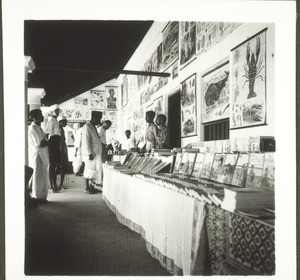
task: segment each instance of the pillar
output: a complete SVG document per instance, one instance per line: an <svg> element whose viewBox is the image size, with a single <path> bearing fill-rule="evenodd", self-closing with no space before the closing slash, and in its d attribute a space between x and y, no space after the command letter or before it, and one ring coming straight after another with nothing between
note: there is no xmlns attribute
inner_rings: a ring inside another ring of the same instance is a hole
<svg viewBox="0 0 300 280"><path fill-rule="evenodd" d="M24 103L25 109L24 107L25 117L24 127L25 143L25 165L28 165L28 73L33 73L31 72L35 69L35 65L31 57L29 56L25 56L25 63L24 67L25 73L25 77L24 82L25 80L24 87Z"/></svg>

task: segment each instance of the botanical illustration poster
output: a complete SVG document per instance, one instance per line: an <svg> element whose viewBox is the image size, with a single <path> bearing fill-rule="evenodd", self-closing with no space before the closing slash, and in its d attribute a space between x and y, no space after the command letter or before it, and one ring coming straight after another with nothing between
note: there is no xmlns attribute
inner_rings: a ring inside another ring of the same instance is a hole
<svg viewBox="0 0 300 280"><path fill-rule="evenodd" d="M62 111L61 115L65 117L69 120L73 119L74 109L67 108L63 108L61 109Z"/></svg>
<svg viewBox="0 0 300 280"><path fill-rule="evenodd" d="M108 144L109 143L113 143L116 139L117 141L116 137L117 119L117 111L103 111L102 123L105 120L110 120L112 123L111 127L107 130L106 135Z"/></svg>
<svg viewBox="0 0 300 280"><path fill-rule="evenodd" d="M253 37L233 50L231 54L231 96L231 113L230 128L237 128L263 124L265 123L266 115L266 30Z"/></svg>
<svg viewBox="0 0 300 280"><path fill-rule="evenodd" d="M174 61L179 58L179 22L170 22L166 28L163 33L163 41L162 45L163 53L163 67L166 68Z"/></svg>
<svg viewBox="0 0 300 280"><path fill-rule="evenodd" d="M117 87L113 86L106 86L106 99L107 107L105 107L109 110L113 110L117 109Z"/></svg>
<svg viewBox="0 0 300 280"><path fill-rule="evenodd" d="M83 107L88 105L88 99L84 97L75 97L74 100L74 107L73 114L72 118L75 120L82 120L83 118L83 111L82 113Z"/></svg>
<svg viewBox="0 0 300 280"><path fill-rule="evenodd" d="M180 64L183 65L187 64L191 59L195 57L196 53L196 23L194 22L184 21L179 25L181 25L180 32Z"/></svg>
<svg viewBox="0 0 300 280"><path fill-rule="evenodd" d="M91 110L97 109L101 110L106 108L105 97L105 91L103 90L91 90L90 97L90 106Z"/></svg>
<svg viewBox="0 0 300 280"><path fill-rule="evenodd" d="M123 80L123 82L121 86L121 107L123 107L127 104L128 100L128 79L126 75Z"/></svg>
<svg viewBox="0 0 300 280"><path fill-rule="evenodd" d="M201 96L202 100L202 122L204 123L222 119L229 117L229 94L230 90L229 85L229 63L227 63L220 66L221 67L216 68L203 76L202 81L202 92Z"/></svg>
<svg viewBox="0 0 300 280"><path fill-rule="evenodd" d="M213 22L208 26L207 30L206 41L206 50L215 45L218 41L218 26L217 28L218 23L214 22Z"/></svg>
<svg viewBox="0 0 300 280"><path fill-rule="evenodd" d="M178 77L179 71L178 63L179 64L178 62L175 62L172 67L172 80Z"/></svg>
<svg viewBox="0 0 300 280"><path fill-rule="evenodd" d="M196 129L196 74L195 74L190 77L184 81L182 82L181 93L181 136L184 137L189 136L196 135L197 130Z"/></svg>
<svg viewBox="0 0 300 280"><path fill-rule="evenodd" d="M141 108L137 110L133 113L133 124L132 126L134 134L136 140L139 141L143 142L144 141L145 127L145 122L144 109L143 107L139 107Z"/></svg>
<svg viewBox="0 0 300 280"><path fill-rule="evenodd" d="M206 47L206 22L197 22L196 25L196 54L198 55L205 51Z"/></svg>
<svg viewBox="0 0 300 280"><path fill-rule="evenodd" d="M162 114L164 113L163 108L163 96L160 97L153 101L152 109L155 113L157 117L158 114Z"/></svg>

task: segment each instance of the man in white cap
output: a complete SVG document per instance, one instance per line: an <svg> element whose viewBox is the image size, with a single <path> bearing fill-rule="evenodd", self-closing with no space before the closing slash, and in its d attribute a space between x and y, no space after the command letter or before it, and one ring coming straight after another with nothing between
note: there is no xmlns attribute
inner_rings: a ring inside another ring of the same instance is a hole
<svg viewBox="0 0 300 280"><path fill-rule="evenodd" d="M46 131L45 131L48 138L48 145L49 157L50 163L49 168L50 190L53 192L59 192L60 190L57 186L57 182L56 182L58 169L61 163L61 155L60 151L61 137L61 132L57 118L60 112L60 110L57 104L50 106L49 110L49 114L51 117L48 122L46 127Z"/></svg>
<svg viewBox="0 0 300 280"><path fill-rule="evenodd" d="M91 111L91 120L83 126L82 131L82 152L83 160L85 164L84 174L83 175L86 179L86 192L90 194L94 194L100 192L92 185L102 179L102 162L101 158L102 150L101 140L96 128L100 123L102 116L102 112L98 111Z"/></svg>

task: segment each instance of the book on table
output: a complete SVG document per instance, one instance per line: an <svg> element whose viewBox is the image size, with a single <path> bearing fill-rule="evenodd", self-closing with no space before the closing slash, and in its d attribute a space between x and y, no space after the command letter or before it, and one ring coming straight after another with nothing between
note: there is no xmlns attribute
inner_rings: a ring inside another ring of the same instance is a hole
<svg viewBox="0 0 300 280"><path fill-rule="evenodd" d="M197 154L194 152L184 152L182 156L181 162L178 174L190 175L188 176L192 175L192 173L196 156Z"/></svg>
<svg viewBox="0 0 300 280"><path fill-rule="evenodd" d="M274 194L274 190L263 188L224 188L224 198L220 206L224 209L232 212L236 210L255 210L267 208L274 208L275 204Z"/></svg>
<svg viewBox="0 0 300 280"><path fill-rule="evenodd" d="M206 153L203 164L202 169L200 174L200 178L209 179L210 177L211 168L213 163L215 153Z"/></svg>
<svg viewBox="0 0 300 280"><path fill-rule="evenodd" d="M275 170L274 153L270 152L271 153L265 153L264 164L263 168L263 172L261 180L261 187L269 188L274 189L275 179Z"/></svg>
<svg viewBox="0 0 300 280"><path fill-rule="evenodd" d="M249 158L249 154L240 153L238 157L237 163L235 168L231 183L231 185L243 188L245 187L247 174Z"/></svg>
<svg viewBox="0 0 300 280"><path fill-rule="evenodd" d="M221 174L225 160L226 155L222 153L216 153L214 157L214 158L210 174L210 180L217 181L218 178Z"/></svg>
<svg viewBox="0 0 300 280"><path fill-rule="evenodd" d="M247 172L246 185L247 188L259 188L261 185L261 180L263 175L263 171L264 155L265 157L264 153L251 153L249 157L248 170Z"/></svg>
<svg viewBox="0 0 300 280"><path fill-rule="evenodd" d="M222 171L221 172L218 176L216 181L225 184L231 184L232 179L235 169L236 163L237 165L238 154L227 153L226 155Z"/></svg>
<svg viewBox="0 0 300 280"><path fill-rule="evenodd" d="M200 178L200 176L204 160L205 156L205 153L197 153L196 159L194 164L194 168L192 174L192 176L196 178Z"/></svg>
<svg viewBox="0 0 300 280"><path fill-rule="evenodd" d="M173 169L173 173L179 173L180 167L181 162L183 154L181 153L177 153L176 156L175 163Z"/></svg>

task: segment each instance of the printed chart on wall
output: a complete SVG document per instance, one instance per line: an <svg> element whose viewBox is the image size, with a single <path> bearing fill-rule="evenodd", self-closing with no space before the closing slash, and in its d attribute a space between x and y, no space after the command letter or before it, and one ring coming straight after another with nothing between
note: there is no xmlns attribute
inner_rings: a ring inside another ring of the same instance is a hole
<svg viewBox="0 0 300 280"><path fill-rule="evenodd" d="M87 97L75 97L74 100L74 104L73 119L76 120L86 120L90 118L90 110Z"/></svg>
<svg viewBox="0 0 300 280"><path fill-rule="evenodd" d="M196 24L195 22L191 22L185 21L186 22L181 22L180 29L180 65L183 67L187 65L192 59L196 57Z"/></svg>
<svg viewBox="0 0 300 280"><path fill-rule="evenodd" d="M181 137L184 137L196 135L197 130L196 129L196 74L194 74L181 83Z"/></svg>
<svg viewBox="0 0 300 280"><path fill-rule="evenodd" d="M104 109L106 108L105 91L103 90L91 90L90 93L90 109L93 110L99 110Z"/></svg>
<svg viewBox="0 0 300 280"><path fill-rule="evenodd" d="M128 100L128 79L126 75L123 80L123 82L121 86L121 105L122 109L126 104L127 106Z"/></svg>
<svg viewBox="0 0 300 280"><path fill-rule="evenodd" d="M231 92L230 96L231 100L231 113L230 128L232 129L265 124L266 112L266 28L260 32L232 50L231 55Z"/></svg>
<svg viewBox="0 0 300 280"><path fill-rule="evenodd" d="M158 114L162 114L164 113L163 108L163 96L160 97L153 101L152 109L155 113L156 117Z"/></svg>
<svg viewBox="0 0 300 280"><path fill-rule="evenodd" d="M214 121L222 119L229 117L229 63L228 61L225 63L223 63L213 69L205 73L202 77L202 123Z"/></svg>
<svg viewBox="0 0 300 280"><path fill-rule="evenodd" d="M111 110L116 110L117 108L117 87L113 86L106 86L106 105L107 105L106 109Z"/></svg>
<svg viewBox="0 0 300 280"><path fill-rule="evenodd" d="M178 59L179 55L179 22L170 22L167 26L165 30L163 32L163 41L162 45L163 57L163 66L165 69L177 59Z"/></svg>

